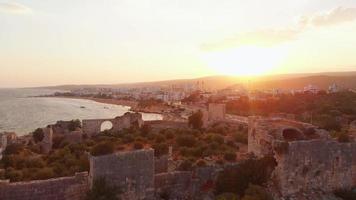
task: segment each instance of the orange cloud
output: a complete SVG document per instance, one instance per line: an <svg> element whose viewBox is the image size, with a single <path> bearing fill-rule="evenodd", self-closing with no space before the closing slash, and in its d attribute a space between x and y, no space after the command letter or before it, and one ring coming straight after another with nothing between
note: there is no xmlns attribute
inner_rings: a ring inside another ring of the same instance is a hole
<svg viewBox="0 0 356 200"><path fill-rule="evenodd" d="M351 21L356 20L356 8L343 8L339 7L330 11L321 13L317 13L313 15L309 16L303 16L299 18L297 24L293 24L288 28L273 29L269 29L257 30L248 32L238 33L228 38L215 42L205 43L200 46L203 51L210 51L230 48L234 48L239 46L248 45L271 46L287 42L296 39L298 35L310 28L316 28L326 26L336 25L342 23Z"/></svg>

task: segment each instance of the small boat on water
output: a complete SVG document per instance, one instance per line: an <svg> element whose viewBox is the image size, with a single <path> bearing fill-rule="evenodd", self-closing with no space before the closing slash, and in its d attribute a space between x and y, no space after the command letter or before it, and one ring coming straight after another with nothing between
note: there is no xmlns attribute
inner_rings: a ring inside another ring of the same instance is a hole
<svg viewBox="0 0 356 200"><path fill-rule="evenodd" d="M87 108L84 106L80 106L80 108L85 109L83 108Z"/></svg>

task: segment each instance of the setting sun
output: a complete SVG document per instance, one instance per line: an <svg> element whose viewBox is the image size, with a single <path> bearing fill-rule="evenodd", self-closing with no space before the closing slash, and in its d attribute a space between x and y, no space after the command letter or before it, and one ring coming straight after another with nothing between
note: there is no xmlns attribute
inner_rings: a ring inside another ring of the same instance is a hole
<svg viewBox="0 0 356 200"><path fill-rule="evenodd" d="M287 51L287 47L268 47L246 46L242 46L242 47L220 51L205 52L202 57L202 58L207 65L219 74L243 76L246 75L261 75L274 72L286 57Z"/></svg>

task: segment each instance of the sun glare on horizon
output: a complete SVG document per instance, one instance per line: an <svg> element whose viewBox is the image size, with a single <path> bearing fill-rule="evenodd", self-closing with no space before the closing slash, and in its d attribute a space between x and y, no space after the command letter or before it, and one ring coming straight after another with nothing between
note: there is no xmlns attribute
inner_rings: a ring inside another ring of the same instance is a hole
<svg viewBox="0 0 356 200"><path fill-rule="evenodd" d="M214 51L204 52L202 56L203 61L211 68L217 73L226 75L243 76L251 76L262 75L271 73L275 73L280 64L286 59L287 53L287 48L282 46L276 47L270 47L248 46L241 46L241 47L219 51Z"/></svg>

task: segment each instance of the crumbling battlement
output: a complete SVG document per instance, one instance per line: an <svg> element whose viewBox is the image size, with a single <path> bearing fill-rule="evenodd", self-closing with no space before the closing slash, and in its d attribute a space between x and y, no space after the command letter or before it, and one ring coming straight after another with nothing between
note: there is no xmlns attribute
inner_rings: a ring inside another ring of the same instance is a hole
<svg viewBox="0 0 356 200"><path fill-rule="evenodd" d="M82 123L82 128L83 132L89 136L92 136L97 134L101 132L101 127L103 123L108 121L112 123L112 128L111 130L115 131L119 131L126 128L129 128L134 125L140 127L144 124L144 122L142 118L142 114L138 113L132 113L128 112L123 115L124 116L117 117L113 119L91 119L83 120Z"/></svg>
<svg viewBox="0 0 356 200"><path fill-rule="evenodd" d="M108 183L119 187L125 192L124 199L144 199L146 200L153 199L154 195L154 175L155 171L154 166L154 149L144 149L142 150L131 151L125 152L118 152L113 154L94 157L95 156L90 156L90 174L89 179L91 186L95 180L99 178L105 178Z"/></svg>
<svg viewBox="0 0 356 200"><path fill-rule="evenodd" d="M273 143L278 141L279 142L287 142L309 140L317 139L321 140L330 139L329 134L325 130L319 129L313 125L301 122L279 118L264 118L256 116L250 116L249 119L248 144L248 151L253 153L259 157L273 154Z"/></svg>
<svg viewBox="0 0 356 200"><path fill-rule="evenodd" d="M277 165L273 174L273 180L281 193L285 197L302 192L307 193L312 190L318 191L331 192L338 189L348 189L356 185L356 143L342 143L330 138L327 131L319 129L313 125L279 118L271 118L249 117L248 151L259 157L267 155L272 155L276 158Z"/></svg>
<svg viewBox="0 0 356 200"><path fill-rule="evenodd" d="M10 183L7 181L0 181L0 199L3 200L52 200L82 200L85 196L89 188L88 181L88 172L83 172L81 173L76 173L76 175L71 177L66 177L44 180L31 181L27 182L22 182Z"/></svg>

